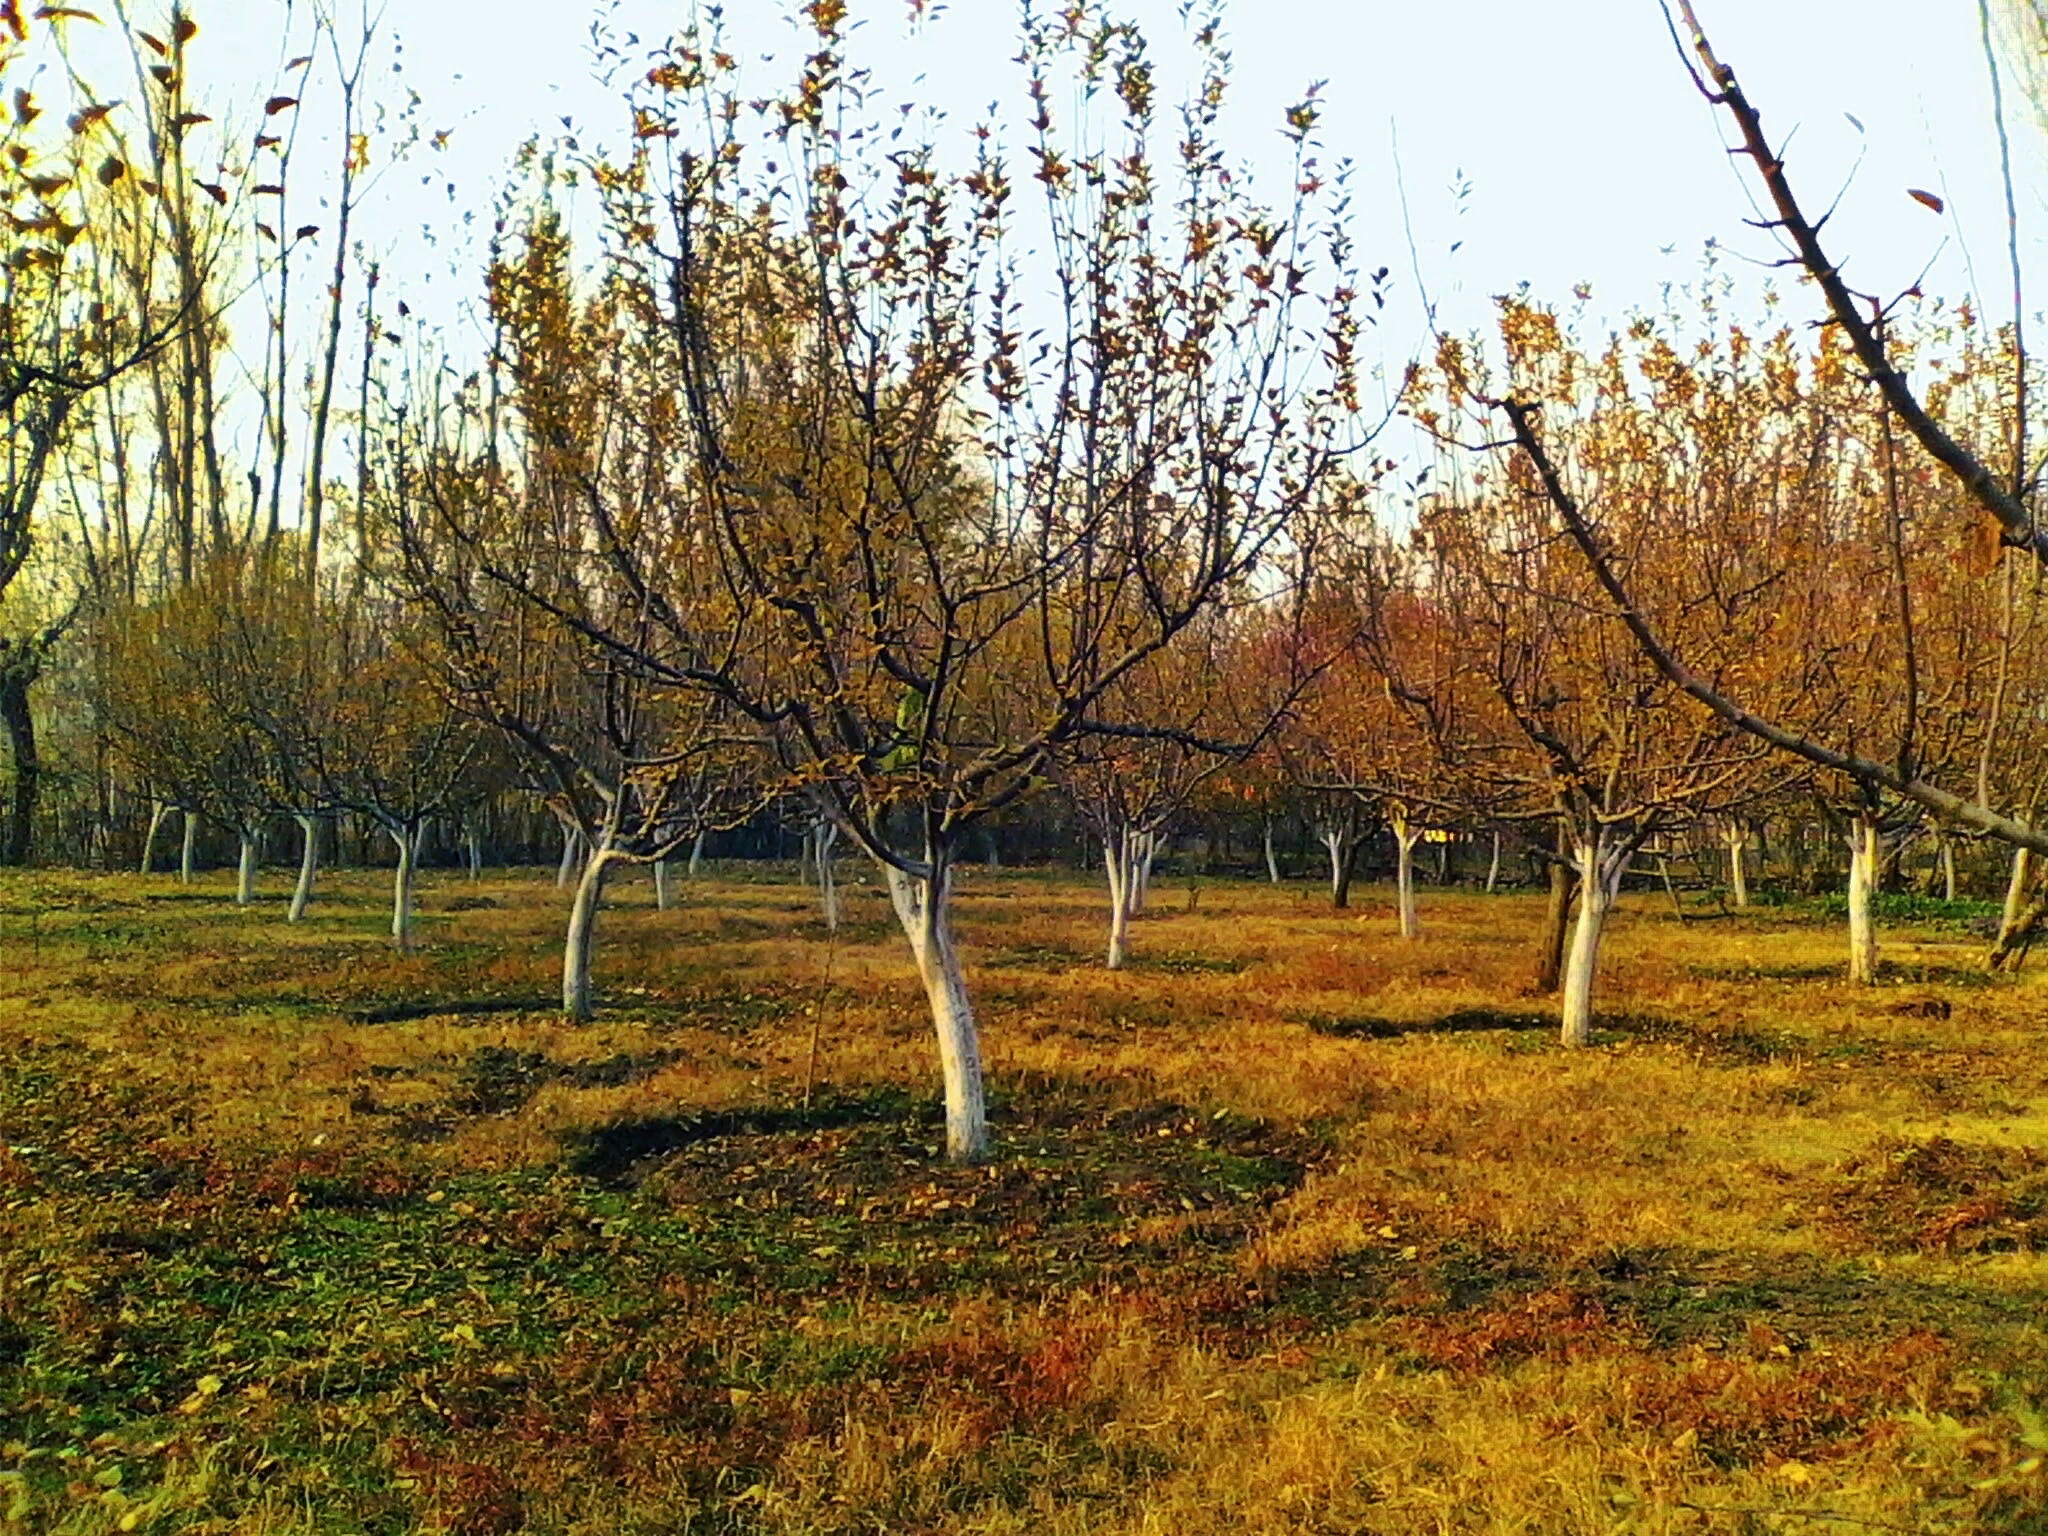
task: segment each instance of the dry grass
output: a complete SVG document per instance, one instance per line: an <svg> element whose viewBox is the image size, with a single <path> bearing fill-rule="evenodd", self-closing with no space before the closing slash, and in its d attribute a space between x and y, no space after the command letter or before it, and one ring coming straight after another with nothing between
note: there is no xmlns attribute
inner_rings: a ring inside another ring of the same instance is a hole
<svg viewBox="0 0 2048 1536"><path fill-rule="evenodd" d="M1551 1044L1548 1004L1521 994L1536 900L1426 892L1424 939L1402 945L1383 892L1335 914L1307 886L1165 885L1124 974L1100 970L1101 900L1091 887L1031 873L972 874L958 916L985 1031L1000 1145L978 1169L939 1164L929 1025L880 893L852 885L848 930L829 944L796 885L732 870L658 914L644 882L622 886L601 924L599 1023L567 1028L550 1012L565 899L537 876L428 882L423 948L401 957L382 944L381 877L331 876L308 924L155 879L21 875L0 892L0 1529L31 1531L1455 1532L2048 1531L2042 1301L2048 1290L2048 996L2034 978L1983 980L1965 936L1935 925L1888 934L1886 985L1847 988L1834 925L1797 910L1683 924L1635 897L1610 940L1597 1045L1569 1055Z"/></svg>

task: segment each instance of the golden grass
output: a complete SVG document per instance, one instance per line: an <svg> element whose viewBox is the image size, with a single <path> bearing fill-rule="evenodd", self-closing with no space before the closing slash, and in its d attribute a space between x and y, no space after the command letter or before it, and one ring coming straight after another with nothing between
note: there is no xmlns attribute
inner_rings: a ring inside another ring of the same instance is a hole
<svg viewBox="0 0 2048 1536"><path fill-rule="evenodd" d="M154 879L28 874L1 884L0 1089L1 1252L0 1441L0 1529L293 1531L1646 1532L2045 1530L2042 1303L2048 1296L2048 996L2036 976L1983 981L1968 937L1932 926L1888 935L1886 985L1846 987L1834 927L1796 912L1678 924L1660 899L1631 898L1608 943L1596 1045L1570 1054L1551 1043L1548 1001L1522 995L1536 899L1426 891L1422 940L1399 942L1385 892L1337 914L1308 886L1166 883L1122 973L1101 970L1098 893L1054 876L972 873L957 919L983 1024L1000 1145L987 1169L949 1170L932 1159L933 1047L907 957L874 885L849 884L847 931L828 942L802 889L760 876L677 883L682 905L660 914L644 881L622 885L600 923L598 1022L567 1027L550 1011L566 897L534 875L426 882L421 950L398 956L382 941L381 875L331 874L307 924ZM173 1381L136 1385L134 1351L155 1348ZM239 1275L239 1301L198 1288L214 1271Z"/></svg>

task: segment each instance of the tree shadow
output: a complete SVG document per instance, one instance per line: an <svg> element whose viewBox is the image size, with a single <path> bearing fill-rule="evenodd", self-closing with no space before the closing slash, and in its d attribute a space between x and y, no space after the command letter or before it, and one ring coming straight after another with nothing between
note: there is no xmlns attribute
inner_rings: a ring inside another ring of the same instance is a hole
<svg viewBox="0 0 2048 1536"><path fill-rule="evenodd" d="M914 1107L906 1095L891 1093L823 1099L806 1108L799 1105L735 1108L619 1121L567 1135L568 1172L613 1187L636 1185L655 1164L691 1146L731 1136L774 1136L822 1131L901 1120Z"/></svg>
<svg viewBox="0 0 2048 1536"><path fill-rule="evenodd" d="M407 1022L442 1016L481 1016L510 1013L559 1011L559 1000L545 997L521 998L453 1000L384 1004L349 1010L347 1015L354 1023L373 1024Z"/></svg>
<svg viewBox="0 0 2048 1536"><path fill-rule="evenodd" d="M1336 1038L1384 1039L1409 1035L1474 1033L1492 1031L1536 1031L1556 1029L1558 1021L1554 1015L1524 1010L1509 1010L1486 1007L1467 1007L1430 1019L1394 1019L1378 1016L1316 1016L1305 1021L1312 1032Z"/></svg>

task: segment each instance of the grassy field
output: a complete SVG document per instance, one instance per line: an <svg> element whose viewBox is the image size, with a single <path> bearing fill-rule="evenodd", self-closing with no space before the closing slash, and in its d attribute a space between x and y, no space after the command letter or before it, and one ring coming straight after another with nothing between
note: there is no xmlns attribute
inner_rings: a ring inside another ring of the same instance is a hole
<svg viewBox="0 0 2048 1536"><path fill-rule="evenodd" d="M1311 885L1166 884L1124 974L1101 970L1102 899L1095 887L1028 873L969 874L958 914L988 1056L998 1153L972 1169L940 1162L934 1048L904 947L872 882L849 888L850 923L831 944L795 883L726 871L657 913L644 880L619 886L599 932L600 1021L566 1028L550 1012L565 898L541 875L426 881L422 949L388 949L382 876L331 875L308 922L286 927L281 892L243 912L209 883L25 872L0 883L0 1531L507 1532L2048 1532L2048 985L1979 974L1973 938L1935 913L1887 932L1885 985L1845 986L1836 921L1808 908L1680 924L1662 897L1630 896L1609 945L1596 1047L1561 1052L1545 1004L1520 994L1538 900L1424 891L1424 939L1400 943L1385 890L1335 914Z"/></svg>

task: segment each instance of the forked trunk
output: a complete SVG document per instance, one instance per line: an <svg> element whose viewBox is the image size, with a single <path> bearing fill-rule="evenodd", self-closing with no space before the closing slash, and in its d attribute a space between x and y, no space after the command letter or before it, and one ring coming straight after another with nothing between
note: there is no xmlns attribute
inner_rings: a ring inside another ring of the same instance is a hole
<svg viewBox="0 0 2048 1536"><path fill-rule="evenodd" d="M1397 902L1399 933L1404 940L1419 938L1419 924L1417 916L1413 851L1422 831L1410 823L1405 815L1397 813L1391 821L1397 847Z"/></svg>
<svg viewBox="0 0 2048 1536"><path fill-rule="evenodd" d="M182 817L182 839L180 859L180 884L191 885L194 872L196 835L198 820L194 812L185 808Z"/></svg>
<svg viewBox="0 0 2048 1536"><path fill-rule="evenodd" d="M1334 908L1343 909L1348 908L1348 894L1355 864L1355 843L1345 829L1325 829L1319 835L1329 853L1332 902Z"/></svg>
<svg viewBox="0 0 2048 1536"><path fill-rule="evenodd" d="M402 951L410 949L414 888L420 839L402 825L393 823L385 826L397 849L398 861L394 875L391 935L394 946Z"/></svg>
<svg viewBox="0 0 2048 1536"><path fill-rule="evenodd" d="M1575 850L1580 892L1578 913L1563 978L1560 1042L1567 1047L1582 1047L1590 1042L1593 998L1599 952L1606 923L1614 907L1629 855L1628 843L1609 828L1600 827L1590 839L1578 839Z"/></svg>
<svg viewBox="0 0 2048 1536"><path fill-rule="evenodd" d="M657 911L668 911L671 906L671 887L669 861L665 858L654 860L652 871Z"/></svg>
<svg viewBox="0 0 2048 1536"><path fill-rule="evenodd" d="M253 902L258 850L256 829L244 828L240 834L240 849L238 867L236 905L247 906Z"/></svg>
<svg viewBox="0 0 2048 1536"><path fill-rule="evenodd" d="M1105 839L1103 851L1110 896L1110 930L1106 963L1108 970L1122 969L1127 957L1133 883L1135 876L1132 854L1133 835L1126 829Z"/></svg>
<svg viewBox="0 0 2048 1536"><path fill-rule="evenodd" d="M171 808L168 803L160 799L153 799L151 803L151 814L142 850L140 862L140 873L146 875L152 872L156 839L159 831Z"/></svg>
<svg viewBox="0 0 2048 1536"><path fill-rule="evenodd" d="M945 1102L947 1156L954 1162L975 1161L986 1154L989 1142L978 1034L950 929L950 868L945 854L935 854L929 862L930 876L921 878L888 865L886 875L895 912L909 941L926 994L937 1037Z"/></svg>
<svg viewBox="0 0 2048 1536"><path fill-rule="evenodd" d="M288 912L288 921L295 923L302 919L311 898L317 865L319 824L316 818L308 814L298 814L293 817L302 833L302 851L298 877Z"/></svg>
<svg viewBox="0 0 2048 1536"><path fill-rule="evenodd" d="M1263 850L1270 884L1279 885L1282 879L1275 843L1274 828L1271 818L1267 818L1263 824Z"/></svg>
<svg viewBox="0 0 2048 1536"><path fill-rule="evenodd" d="M565 941L563 967L563 1013L572 1022L585 1022L595 1016L590 979L590 967L596 917L613 856L607 836L594 849L585 864L575 892Z"/></svg>
<svg viewBox="0 0 2048 1536"><path fill-rule="evenodd" d="M1873 912L1873 896L1879 880L1880 842L1876 821L1867 814L1858 816L1849 832L1850 857L1848 883L1849 978L1852 983L1869 985L1877 982L1878 944Z"/></svg>

